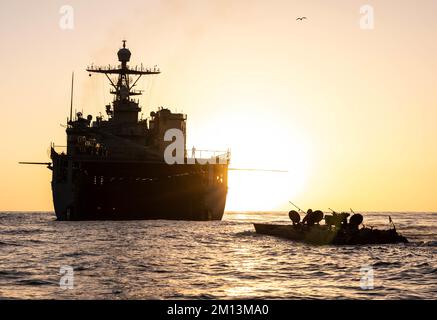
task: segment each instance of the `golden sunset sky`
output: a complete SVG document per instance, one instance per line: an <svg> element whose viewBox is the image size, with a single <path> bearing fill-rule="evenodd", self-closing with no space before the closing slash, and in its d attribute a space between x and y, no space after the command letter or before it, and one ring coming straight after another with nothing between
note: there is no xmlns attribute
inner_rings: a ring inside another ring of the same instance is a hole
<svg viewBox="0 0 437 320"><path fill-rule="evenodd" d="M0 210L53 210L50 185L51 172L43 166L20 166L17 161L49 161L47 152L50 142L65 146L65 122L69 112L71 71L76 71L74 108L96 116L111 101L107 79L97 76L89 77L85 69L89 64L104 65L117 63L116 54L124 37L132 54L131 64L159 65L163 73L140 84L147 90L141 101L144 115L162 105L188 114L188 145L201 149L232 149L232 168L287 169L289 173L230 172L227 210L288 210L290 199L304 208L398 211L437 211L437 18L437 1L385 0L381 1L333 0L294 1L290 0L217 0L47 1L18 0L0 2L1 71L0 120L1 153L0 162ZM360 29L360 7L366 4L373 6L375 18L373 31ZM66 3L74 8L74 27L71 31L60 28L61 8ZM307 16L309 20L295 21L298 16Z"/></svg>

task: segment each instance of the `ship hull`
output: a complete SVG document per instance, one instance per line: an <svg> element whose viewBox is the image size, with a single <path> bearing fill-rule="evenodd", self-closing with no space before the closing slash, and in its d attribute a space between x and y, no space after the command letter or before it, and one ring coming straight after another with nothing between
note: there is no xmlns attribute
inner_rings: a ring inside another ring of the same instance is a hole
<svg viewBox="0 0 437 320"><path fill-rule="evenodd" d="M221 220L225 209L227 190L227 164L190 165L186 164L174 165L159 163L126 162L108 161L80 161L59 156L53 160L53 173L52 188L55 211L58 220L136 220L157 219L202 221Z"/></svg>

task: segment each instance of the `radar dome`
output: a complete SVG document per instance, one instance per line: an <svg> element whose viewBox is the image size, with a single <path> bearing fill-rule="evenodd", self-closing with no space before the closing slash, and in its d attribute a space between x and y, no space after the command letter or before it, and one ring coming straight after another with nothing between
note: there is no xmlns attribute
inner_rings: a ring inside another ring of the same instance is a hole
<svg viewBox="0 0 437 320"><path fill-rule="evenodd" d="M123 48L120 49L117 54L120 62L127 62L130 60L131 54L130 50L126 48L126 40L123 40Z"/></svg>
<svg viewBox="0 0 437 320"><path fill-rule="evenodd" d="M128 62L130 60L131 54L130 50L127 49L127 48L123 48L119 50L117 54L120 62Z"/></svg>

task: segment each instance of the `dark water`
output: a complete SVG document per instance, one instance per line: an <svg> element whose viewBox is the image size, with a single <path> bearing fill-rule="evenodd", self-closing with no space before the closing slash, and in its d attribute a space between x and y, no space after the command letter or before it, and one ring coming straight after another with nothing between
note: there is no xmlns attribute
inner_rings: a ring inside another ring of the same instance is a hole
<svg viewBox="0 0 437 320"><path fill-rule="evenodd" d="M255 234L251 222L268 221L286 221L287 215L283 213L228 213L221 222L134 221L128 222L56 222L52 213L5 213L0 213L0 298L89 299L157 299L174 298L178 299L239 298L294 298L411 299L437 299L437 264L436 260L437 232L437 213L390 213L398 229L411 240L410 244L368 246L356 247L315 247ZM60 284L62 266L72 266L74 274L74 289L61 289ZM364 221L369 225L384 227L388 226L388 213L367 213ZM360 269L364 266L373 268L373 289L364 290L360 287L362 275Z"/></svg>

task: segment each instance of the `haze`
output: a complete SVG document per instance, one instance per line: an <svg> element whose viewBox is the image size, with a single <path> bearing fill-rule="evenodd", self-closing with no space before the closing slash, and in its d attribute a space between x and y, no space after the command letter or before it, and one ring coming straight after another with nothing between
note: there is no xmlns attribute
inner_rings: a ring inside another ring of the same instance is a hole
<svg viewBox="0 0 437 320"><path fill-rule="evenodd" d="M132 53L132 64L159 65L163 73L157 77L141 83L146 92L141 101L144 115L162 105L188 114L188 146L195 145L197 149L231 149L234 168L287 169L289 173L230 172L227 210L288 210L290 199L302 207L390 211L437 211L437 97L436 93L437 21L437 2L432 0L416 2L405 0L365 1L345 0L280 1L226 0L73 1L68 2L74 9L74 30L64 30L59 27L60 9L64 1L27 1L19 0L0 3L1 70L0 121L1 152L0 165L0 210L53 210L50 185L51 172L42 166L20 166L17 161L48 161L47 150L51 141L65 146L65 123L69 111L70 79L73 69L76 75L74 107L86 114L104 113L104 105L110 102L109 87L104 77L89 77L84 68L91 64L104 65L116 63L116 52L125 38ZM360 28L360 6L370 4L375 9L375 29L366 31ZM309 20L295 21L299 16L307 16Z"/></svg>

